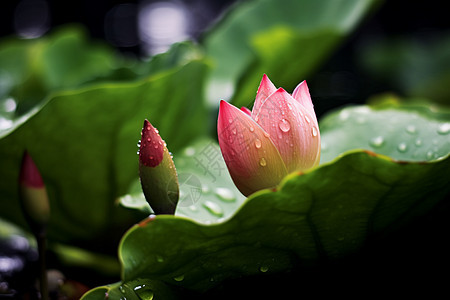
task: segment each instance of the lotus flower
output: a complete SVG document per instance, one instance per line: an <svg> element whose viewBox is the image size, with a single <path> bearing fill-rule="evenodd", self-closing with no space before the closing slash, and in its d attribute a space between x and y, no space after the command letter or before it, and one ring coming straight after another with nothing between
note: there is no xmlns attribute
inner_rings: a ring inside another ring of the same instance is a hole
<svg viewBox="0 0 450 300"><path fill-rule="evenodd" d="M277 89L265 74L260 84L252 111L244 107L240 110L222 99L220 103L218 122L218 137L221 150L231 176L238 189L247 196L260 189L274 187L289 173L296 171L303 171L318 165L320 158L320 135L318 125L306 81L301 82L295 89L291 95L282 88Z"/></svg>

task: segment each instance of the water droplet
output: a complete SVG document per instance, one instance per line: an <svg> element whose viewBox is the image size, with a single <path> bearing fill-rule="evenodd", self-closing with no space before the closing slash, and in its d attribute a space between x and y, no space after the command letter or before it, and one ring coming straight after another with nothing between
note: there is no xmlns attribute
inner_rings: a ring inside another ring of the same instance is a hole
<svg viewBox="0 0 450 300"><path fill-rule="evenodd" d="M134 289L134 291L140 300L152 300L154 296L154 293L152 289L144 284L142 285L136 286Z"/></svg>
<svg viewBox="0 0 450 300"><path fill-rule="evenodd" d="M236 198L234 194L231 190L227 188L220 187L215 189L215 193L218 198L223 201L228 202L233 202L237 199Z"/></svg>
<svg viewBox="0 0 450 300"><path fill-rule="evenodd" d="M264 132L264 136L267 138L271 137L270 136L270 134L265 131Z"/></svg>
<svg viewBox="0 0 450 300"><path fill-rule="evenodd" d="M121 293L125 293L125 288L121 285L120 284L119 289Z"/></svg>
<svg viewBox="0 0 450 300"><path fill-rule="evenodd" d="M202 193L206 194L206 192L207 194L210 190L209 186L203 183L202 183L201 187Z"/></svg>
<svg viewBox="0 0 450 300"><path fill-rule="evenodd" d="M267 163L264 157L262 157L259 162L260 166L264 166L263 167L267 165Z"/></svg>
<svg viewBox="0 0 450 300"><path fill-rule="evenodd" d="M440 125L437 131L440 134L445 135L449 133L450 133L450 123L444 123Z"/></svg>
<svg viewBox="0 0 450 300"><path fill-rule="evenodd" d="M384 138L382 136L378 136L376 137L371 139L370 142L369 142L372 147L379 148L382 146L383 146L384 142Z"/></svg>
<svg viewBox="0 0 450 300"><path fill-rule="evenodd" d="M149 131L151 130L151 126L149 126L151 125L147 126L146 130L147 128L147 131Z"/></svg>
<svg viewBox="0 0 450 300"><path fill-rule="evenodd" d="M189 147L185 149L184 152L185 155L190 157L191 156L195 155L196 151L195 152L195 148L191 147Z"/></svg>
<svg viewBox="0 0 450 300"><path fill-rule="evenodd" d="M149 158L151 160L155 159L154 158L154 156L150 155Z"/></svg>
<svg viewBox="0 0 450 300"><path fill-rule="evenodd" d="M312 128L312 136L316 137L318 133L316 128L314 125Z"/></svg>
<svg viewBox="0 0 450 300"><path fill-rule="evenodd" d="M215 216L219 217L223 216L223 211L221 207L216 203L211 201L205 201L203 204L203 205L209 212Z"/></svg>
<svg viewBox="0 0 450 300"><path fill-rule="evenodd" d="M228 121L230 124L234 121L233 120L232 118L229 118Z"/></svg>
<svg viewBox="0 0 450 300"><path fill-rule="evenodd" d="M233 128L232 131L232 132L235 136L237 131L236 129L237 128Z"/></svg>
<svg viewBox="0 0 450 300"><path fill-rule="evenodd" d="M260 271L264 273L268 271L269 269L269 267L265 266L261 266L260 269Z"/></svg>
<svg viewBox="0 0 450 300"><path fill-rule="evenodd" d="M280 130L284 132L288 132L289 131L291 127L289 121L285 119L281 119L283 120L280 120L278 125L279 125Z"/></svg>
<svg viewBox="0 0 450 300"><path fill-rule="evenodd" d="M261 141L258 139L256 139L255 142L255 147L259 149L260 147L261 149Z"/></svg>
<svg viewBox="0 0 450 300"><path fill-rule="evenodd" d="M404 143L400 143L397 148L397 149L399 152L403 152L403 153L407 151L407 145Z"/></svg>
<svg viewBox="0 0 450 300"><path fill-rule="evenodd" d="M417 139L415 142L415 145L418 146L418 147L422 145L422 140L421 139Z"/></svg>
<svg viewBox="0 0 450 300"><path fill-rule="evenodd" d="M249 128L250 132L254 132L254 127L250 126Z"/></svg>
<svg viewBox="0 0 450 300"><path fill-rule="evenodd" d="M180 282L184 280L184 275L183 274L178 276L177 276L173 278L174 280Z"/></svg>
<svg viewBox="0 0 450 300"><path fill-rule="evenodd" d="M433 158L433 153L434 155L433 151L429 150L431 151L428 151L426 155L427 155L427 159L429 159Z"/></svg>
<svg viewBox="0 0 450 300"><path fill-rule="evenodd" d="M190 210L196 212L194 211L198 211L198 210L197 206L193 205L190 205L189 208Z"/></svg>
<svg viewBox="0 0 450 300"><path fill-rule="evenodd" d="M408 125L405 130L406 130L407 133L413 134L417 133L417 130L415 126L413 125Z"/></svg>
<svg viewBox="0 0 450 300"><path fill-rule="evenodd" d="M310 120L307 115L305 115L305 119L307 123L310 123Z"/></svg>
<svg viewBox="0 0 450 300"><path fill-rule="evenodd" d="M138 146L140 149L141 145L141 140L139 140L137 144L137 148Z"/></svg>

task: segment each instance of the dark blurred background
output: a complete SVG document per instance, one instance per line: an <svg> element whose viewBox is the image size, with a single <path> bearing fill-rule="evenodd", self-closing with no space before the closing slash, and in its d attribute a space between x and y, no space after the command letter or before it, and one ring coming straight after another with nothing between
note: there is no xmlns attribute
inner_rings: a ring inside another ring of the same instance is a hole
<svg viewBox="0 0 450 300"><path fill-rule="evenodd" d="M444 1L434 0L424 1L398 0L384 2L382 6L365 20L315 73L307 78L319 117L328 110L349 103L361 103L374 94L389 92L397 93L401 96L414 97L418 96L432 98L438 102L447 102L442 99L448 97L448 93L422 84L429 79L444 80L450 79L450 51L442 48L450 43L439 45L439 41L450 35L450 19ZM123 54L144 58L165 51L172 43L188 39L201 40L202 35L235 0L174 0L168 1L156 0L95 0L69 0L65 1L51 0L6 0L0 6L0 36L16 35L22 38L35 38L43 35L58 26L68 23L82 23L93 38L104 40ZM433 56L444 56L444 62ZM435 54L438 48L441 54Z"/></svg>

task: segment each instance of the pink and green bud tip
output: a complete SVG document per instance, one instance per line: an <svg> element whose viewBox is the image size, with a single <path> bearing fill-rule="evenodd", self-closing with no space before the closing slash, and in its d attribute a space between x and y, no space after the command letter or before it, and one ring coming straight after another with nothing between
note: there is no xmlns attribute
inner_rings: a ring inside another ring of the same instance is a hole
<svg viewBox="0 0 450 300"><path fill-rule="evenodd" d="M291 95L281 88L276 88L265 74L260 84L252 111L244 107L240 110L225 101L221 101L218 120L218 137L221 150L231 176L238 189L247 196L261 189L274 187L289 173L296 171L303 171L318 165L320 160L320 134L317 120L306 81L300 83Z"/></svg>
<svg viewBox="0 0 450 300"><path fill-rule="evenodd" d="M152 126L148 120L145 120L142 131L139 153L139 172L141 184L145 197L155 214L174 214L179 196L179 187L176 169L174 163L165 143L160 136L158 130Z"/></svg>
<svg viewBox="0 0 450 300"><path fill-rule="evenodd" d="M41 175L37 167L28 152L25 151L22 158L19 180L19 194L22 207L25 217L31 228L31 230L35 232L43 230L43 228L48 223L50 215L50 206L47 191Z"/></svg>

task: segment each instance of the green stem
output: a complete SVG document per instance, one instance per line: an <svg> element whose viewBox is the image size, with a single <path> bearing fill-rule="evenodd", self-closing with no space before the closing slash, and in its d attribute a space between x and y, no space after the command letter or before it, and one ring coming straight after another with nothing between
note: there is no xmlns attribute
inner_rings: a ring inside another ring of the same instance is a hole
<svg viewBox="0 0 450 300"><path fill-rule="evenodd" d="M37 244L38 248L39 262L39 276L40 288L41 300L48 300L49 298L47 274L46 265L46 232L47 231L43 230L41 232L36 234Z"/></svg>

